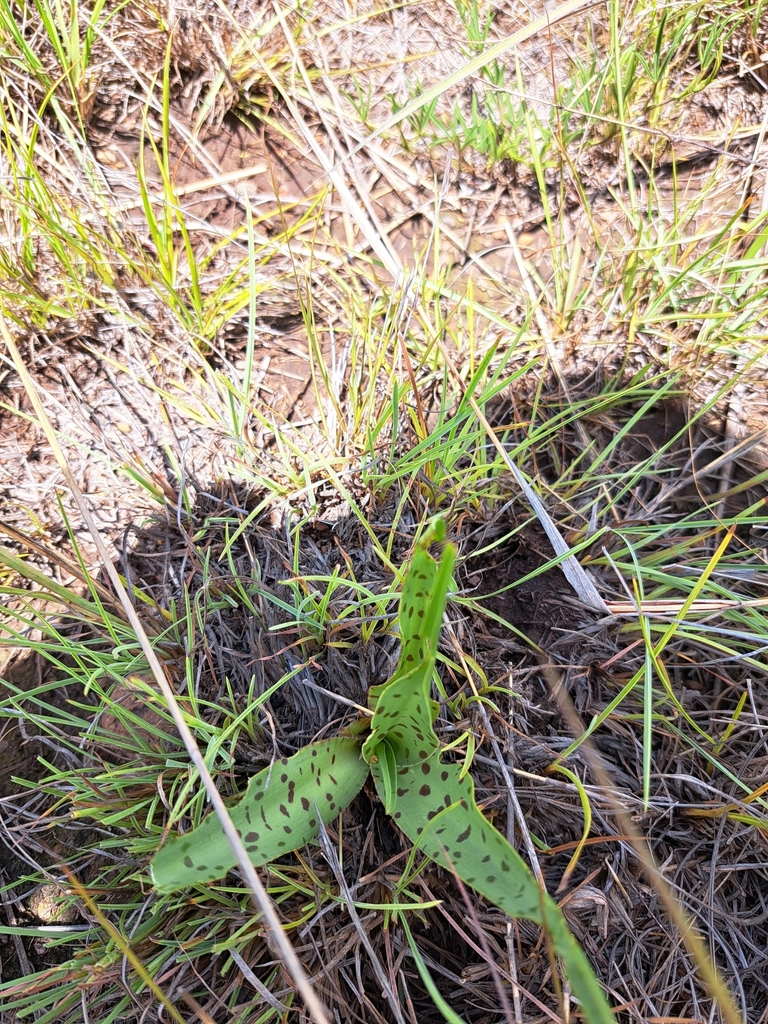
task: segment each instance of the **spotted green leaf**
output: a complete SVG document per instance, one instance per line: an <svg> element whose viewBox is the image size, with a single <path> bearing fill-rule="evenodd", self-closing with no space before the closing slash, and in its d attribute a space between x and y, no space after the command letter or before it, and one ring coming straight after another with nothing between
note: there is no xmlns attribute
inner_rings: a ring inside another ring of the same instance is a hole
<svg viewBox="0 0 768 1024"><path fill-rule="evenodd" d="M439 564L430 556L425 543L416 550L404 588L398 618L404 646L394 678L376 691L371 735L363 746L380 799L404 833L436 862L451 871L514 918L530 919L543 927L564 964L567 976L590 1024L613 1024L613 1015L586 958L553 899L541 889L518 853L482 814L475 801L474 784L459 764L443 763L428 697L455 550L448 545Z"/></svg>
<svg viewBox="0 0 768 1024"><path fill-rule="evenodd" d="M318 834L317 812L324 824L328 824L357 795L368 775L368 765L361 759L359 742L346 738L336 738L305 747L292 757L278 761L252 777L242 798L229 812L251 860L257 866L302 847ZM171 892L187 886L220 878L236 865L236 858L215 814L211 813L194 831L168 841L150 862L153 884L160 892Z"/></svg>
<svg viewBox="0 0 768 1024"><path fill-rule="evenodd" d="M401 652L395 675L383 686L372 688L369 699L374 712L371 724L371 733L363 747L363 756L371 764L380 760L378 748L385 739L399 766L426 759L439 745L432 724L436 708L428 696L450 579L455 557L454 545L446 545L439 565L426 549L434 534L428 534L414 552L401 597L398 620L401 637ZM445 533L443 527L438 536Z"/></svg>
<svg viewBox="0 0 768 1024"><path fill-rule="evenodd" d="M562 914L552 898L541 889L521 857L509 843L487 820L476 805L472 776L461 777L461 764L443 764L438 751L420 764L399 767L397 771L391 815L411 841L434 861L451 871L513 918L530 919L544 928L556 953L561 957L574 994L581 1002L585 1017L591 1024L612 1024L613 1016L585 955L572 935ZM380 783L380 765L375 764L370 768L378 790Z"/></svg>
<svg viewBox="0 0 768 1024"><path fill-rule="evenodd" d="M360 791L370 768L381 801L407 836L432 858L513 917L530 919L542 926L564 964L573 992L590 1024L613 1024L613 1016L585 955L569 931L563 915L551 897L539 887L521 857L476 807L473 781L460 765L444 763L434 728L435 706L429 695L439 636L456 550L448 544L439 563L427 551L431 539L443 540L446 528L440 523L415 550L404 586L398 618L403 647L395 674L385 685L370 690L371 732L360 750L359 739L341 738L309 746L252 778L245 795L230 813L254 864L261 864L300 847L316 835L319 816L326 824ZM159 890L168 891L221 877L236 861L214 814L192 833L169 841L152 861L152 879Z"/></svg>

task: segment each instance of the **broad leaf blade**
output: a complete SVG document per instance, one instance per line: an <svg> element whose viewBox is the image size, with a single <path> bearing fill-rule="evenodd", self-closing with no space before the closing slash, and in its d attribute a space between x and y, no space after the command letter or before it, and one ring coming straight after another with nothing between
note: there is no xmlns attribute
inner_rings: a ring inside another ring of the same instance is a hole
<svg viewBox="0 0 768 1024"><path fill-rule="evenodd" d="M529 919L543 927L551 940L555 952L561 957L574 994L580 1000L588 1024L613 1024L613 1015L585 955L571 933L562 913L550 896L541 889L521 857L507 841L485 818L475 802L474 784L469 774L461 778L461 765L442 763L438 750L429 759L418 764L398 767L391 815L404 833L434 861L456 874L467 884L490 900L511 917ZM380 765L374 764L371 769L380 799L384 788Z"/></svg>
<svg viewBox="0 0 768 1024"><path fill-rule="evenodd" d="M314 838L319 830L315 806L324 824L329 824L354 798L363 786L369 770L360 755L360 744L353 739L337 738L307 746L291 757L277 762L252 777L242 798L229 812L252 862L258 866L299 848ZM171 892L187 886L220 878L236 865L236 859L215 814L210 814L197 829L185 835L169 840L153 858L150 869L154 886L161 892Z"/></svg>
<svg viewBox="0 0 768 1024"><path fill-rule="evenodd" d="M363 757L371 764L381 757L380 747L386 742L391 749L397 762L403 764L426 759L438 748L438 742L432 726L431 709L429 694L433 662L429 661L426 665L419 666L405 675L395 675L377 702L377 708L371 723L371 733L363 747Z"/></svg>

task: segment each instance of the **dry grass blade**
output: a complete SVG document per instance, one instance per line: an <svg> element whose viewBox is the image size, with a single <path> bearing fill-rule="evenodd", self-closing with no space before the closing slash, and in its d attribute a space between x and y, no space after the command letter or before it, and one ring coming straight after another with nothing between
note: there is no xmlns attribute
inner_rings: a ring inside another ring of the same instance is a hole
<svg viewBox="0 0 768 1024"><path fill-rule="evenodd" d="M71 886L78 894L94 917L105 930L127 961L136 972L138 976L155 996L168 1014L178 1024L185 1024L184 1018L166 996L162 990L131 947L130 941L118 930L100 909L83 886L78 881L70 870L64 866L64 873Z"/></svg>
<svg viewBox="0 0 768 1024"><path fill-rule="evenodd" d="M528 25L486 49L480 54L464 64L460 69L406 104L394 115L350 152L345 159L351 159L377 136L388 131L396 125L462 82L474 73L540 33L545 32L558 21L586 8L600 6L593 0L567 0L550 12L534 20Z"/></svg>
<svg viewBox="0 0 768 1024"><path fill-rule="evenodd" d="M603 763L602 758L587 738L582 745L591 770L612 807L619 823L641 865L648 881L658 894L669 917L674 923L683 941L690 951L702 976L715 999L719 1010L726 1024L744 1024L739 1012L732 994L724 983L702 938L689 915L675 897L670 886L654 861L646 841L637 828L621 799L616 796L613 782ZM558 673L552 669L545 669L544 673L547 678L552 693L567 720L574 735L579 735L581 728L579 717L568 694L563 689Z"/></svg>
<svg viewBox="0 0 768 1024"><path fill-rule="evenodd" d="M363 946L366 950L377 979L398 1024L405 1024L400 1004L387 975L372 945L367 932L360 919L336 852L330 840L327 830L318 816L320 844L337 881L351 920Z"/></svg>
<svg viewBox="0 0 768 1024"><path fill-rule="evenodd" d="M339 165L328 160L309 129L294 102L288 94L284 94L284 100L296 123L300 128L307 142L315 153L348 212L354 219L370 247L382 262L393 278L397 278L401 271L399 262L388 243L388 239L378 230L367 213L363 209L354 197L346 181L337 169ZM311 97L312 87L303 64L290 36L281 10L276 6L288 44L292 47L297 66ZM345 159L354 159L354 154L349 154Z"/></svg>
<svg viewBox="0 0 768 1024"><path fill-rule="evenodd" d="M474 395L467 395L470 406L492 444L513 476L542 526L557 556L563 556L560 565L568 581L586 606L605 615L611 615L610 610L587 573L572 553L543 503L523 472L519 470L500 441L477 402ZM463 389L463 381L441 340L437 342L448 368L459 386Z"/></svg>

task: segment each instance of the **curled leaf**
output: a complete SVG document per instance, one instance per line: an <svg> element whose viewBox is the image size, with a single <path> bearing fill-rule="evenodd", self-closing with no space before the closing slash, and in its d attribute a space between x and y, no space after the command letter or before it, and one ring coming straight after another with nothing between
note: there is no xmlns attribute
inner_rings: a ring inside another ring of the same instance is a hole
<svg viewBox="0 0 768 1024"><path fill-rule="evenodd" d="M386 684L372 689L369 699L374 712L371 724L371 733L363 747L363 756L370 763L372 757L378 756L377 747L386 738L399 764L423 760L439 745L432 726L434 707L428 696L455 554L454 545L446 545L439 565L426 549L429 537L414 552L401 597L398 619L402 645L396 672ZM444 527L437 535L444 535Z"/></svg>

